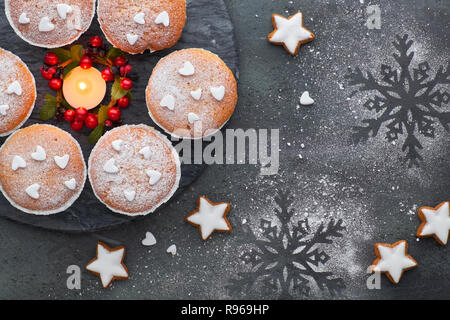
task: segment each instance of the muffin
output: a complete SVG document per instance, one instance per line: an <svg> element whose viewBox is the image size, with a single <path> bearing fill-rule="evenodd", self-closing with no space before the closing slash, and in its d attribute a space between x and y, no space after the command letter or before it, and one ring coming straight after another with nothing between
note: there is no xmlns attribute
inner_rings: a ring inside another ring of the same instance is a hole
<svg viewBox="0 0 450 320"><path fill-rule="evenodd" d="M20 58L10 52L0 48L0 67L2 71L0 74L0 136L4 136L8 135L13 131L21 127L29 117L33 110L36 98L36 87L34 77L25 64Z"/></svg>
<svg viewBox="0 0 450 320"><path fill-rule="evenodd" d="M24 40L32 45L47 48L53 48L65 46L77 40L90 26L95 13L95 0L5 0L5 11L9 22L16 33Z"/></svg>
<svg viewBox="0 0 450 320"><path fill-rule="evenodd" d="M157 131L145 125L125 125L114 129L108 132L97 142L89 158L88 169L89 180L98 199L114 212L131 216L145 215L152 212L162 204L169 200L178 188L181 172L178 154L167 138Z"/></svg>
<svg viewBox="0 0 450 320"><path fill-rule="evenodd" d="M0 188L3 194L13 206L26 213L41 215L54 214L65 210L71 206L80 195L84 186L86 178L86 168L80 146L70 134L54 126L38 124L17 131L8 138L0 149Z"/></svg>
<svg viewBox="0 0 450 320"><path fill-rule="evenodd" d="M176 44L180 38L186 21L186 5L185 0L137 0L133 1L121 0L99 0L97 10L98 19L100 26L109 42L124 51L133 54L142 53L148 48L151 52L169 48Z"/></svg>
<svg viewBox="0 0 450 320"><path fill-rule="evenodd" d="M233 114L237 101L237 86L235 78L232 72L218 56L206 50L200 49L185 49L172 53L160 60L153 70L146 91L146 99L150 117L159 126L167 132L177 137L192 138L201 138L213 134L223 126Z"/></svg>

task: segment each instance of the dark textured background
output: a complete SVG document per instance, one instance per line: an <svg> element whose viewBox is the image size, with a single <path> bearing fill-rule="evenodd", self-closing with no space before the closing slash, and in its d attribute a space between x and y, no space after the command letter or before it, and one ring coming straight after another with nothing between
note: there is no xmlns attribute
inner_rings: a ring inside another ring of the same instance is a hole
<svg viewBox="0 0 450 320"><path fill-rule="evenodd" d="M435 138L418 137L423 146L421 167L410 168L401 160L403 136L395 145L384 140L385 128L375 137L357 146L351 144L352 128L374 114L362 108L368 96L363 93L354 94L345 77L348 67L359 67L378 75L381 64L395 65L393 58L395 36L407 34L413 41L414 65L427 60L432 76L449 58L450 32L448 1L401 0L397 1L317 1L227 0L235 28L240 60L239 103L229 128L280 128L280 170L277 176L263 177L259 175L260 166L242 165L213 165L194 183L162 210L143 219L112 230L97 233L69 234L41 230L0 218L0 241L2 250L0 268L0 298L85 299L135 298L140 299L223 299L237 296L225 288L246 271L258 276L258 266L252 271L239 257L248 252L268 233L261 221L269 221L286 235L300 221L308 220L311 236L324 223L341 219L347 230L341 236L332 238L332 243L317 245L330 259L313 268L311 275L286 292L280 285L295 269L281 270L270 268L265 278L276 279L274 287L263 280L242 282L240 296L257 299L286 297L301 298L362 298L425 299L450 298L449 246L441 247L433 239L417 240L414 235L419 223L415 213L418 207L450 200L450 134L435 122ZM108 291L102 289L97 278L83 270L81 291L66 289L67 267L73 264L83 267L94 256L97 239L114 246L121 244L127 247L126 264L130 272L130 280L116 281ZM406 273L399 285L393 286L383 275L380 290L368 290L366 268L374 260L373 247L374 242L394 242L401 239L408 240L410 253L419 263L419 267ZM206 243L201 240L197 230L183 221L184 216L194 209L196 197L205 193L212 201L229 201L232 205L230 220L234 228L232 234L214 234ZM268 45L266 37L271 30L271 13L294 14L298 9L304 13L306 27L316 34L316 40L302 47L298 56L292 58L280 47ZM275 213L274 195L287 188L292 198L284 202L293 210L289 221L280 221ZM317 286L313 279L324 280L321 272L329 272L329 278L340 279L346 288L335 296ZM381 30L369 30L366 26L366 6L378 4L382 12ZM292 256L281 248L277 254L265 255L262 261L282 264ZM310 107L297 106L303 90L309 90L316 103ZM154 247L143 247L140 243L146 231L152 231L158 242ZM165 252L168 246L175 243L179 252L174 258ZM301 288L310 288L308 296ZM442 108L449 111L448 104Z"/></svg>

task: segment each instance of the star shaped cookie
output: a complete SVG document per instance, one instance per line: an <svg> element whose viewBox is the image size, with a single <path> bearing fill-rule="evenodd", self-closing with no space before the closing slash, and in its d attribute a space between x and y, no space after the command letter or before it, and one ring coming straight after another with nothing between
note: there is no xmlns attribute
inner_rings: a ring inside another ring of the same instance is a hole
<svg viewBox="0 0 450 320"><path fill-rule="evenodd" d="M407 243L404 239L393 244L375 243L375 252L377 259L372 263L371 268L371 272L376 272L385 273L391 282L395 284L398 284L404 272L413 268L417 266L418 264L411 256L407 254Z"/></svg>
<svg viewBox="0 0 450 320"><path fill-rule="evenodd" d="M185 219L187 222L199 228L201 236L203 240L208 240L214 231L225 232L230 232L232 228L226 216L230 209L230 204L225 202L217 203L215 204L210 202L206 197L202 196L198 198L198 209L188 215Z"/></svg>
<svg viewBox="0 0 450 320"><path fill-rule="evenodd" d="M103 287L105 288L109 287L114 280L119 279L126 279L129 277L127 268L123 263L125 252L125 247L121 246L112 249L102 242L97 242L97 251L96 258L90 261L86 268L88 270L96 275L100 277Z"/></svg>
<svg viewBox="0 0 450 320"><path fill-rule="evenodd" d="M428 207L423 207L419 209L418 214L420 219L422 223L417 231L417 236L421 238L432 237L441 245L446 245L448 241L450 232L450 208L449 206L450 202L444 202L434 208Z"/></svg>
<svg viewBox="0 0 450 320"><path fill-rule="evenodd" d="M303 17L301 12L299 12L294 15L288 18L282 16L277 14L272 14L272 20L274 31L268 35L268 39L270 43L277 45L281 45L294 57L299 51L301 45L311 41L315 38L314 34L307 29L303 25Z"/></svg>

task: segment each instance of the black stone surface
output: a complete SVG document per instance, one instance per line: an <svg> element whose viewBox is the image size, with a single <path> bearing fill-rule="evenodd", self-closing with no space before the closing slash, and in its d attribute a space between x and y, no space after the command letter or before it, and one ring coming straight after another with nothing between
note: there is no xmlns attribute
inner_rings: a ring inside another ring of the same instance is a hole
<svg viewBox="0 0 450 320"><path fill-rule="evenodd" d="M239 49L240 70L238 107L228 128L280 129L280 166L277 176L260 176L260 165L212 165L192 184L163 209L145 218L107 231L77 234L47 231L16 223L6 219L0 219L0 243L2 247L0 282L0 298L82 299L225 299L241 297L259 299L282 298L307 299L450 299L449 246L440 246L432 239L416 240L415 233L420 223L416 215L418 206L434 206L450 199L450 134L436 118L431 118L435 135L423 136L416 128L414 135L422 145L420 166L409 167L402 149L406 135L406 123L398 140L387 142L388 123L384 122L375 136L355 145L353 127L363 126L366 119L378 118L378 114L365 108L363 104L374 95L348 83L348 68L371 72L379 84L382 83L381 65L399 67L393 55L399 52L393 44L398 34L414 41L408 51L414 53L410 71L426 60L430 68L428 80L432 80L442 64L445 70L449 59L450 31L448 1L400 0L396 1L288 0L279 1L265 0L253 1L227 0ZM401 239L408 240L410 254L418 261L419 267L405 273L400 283L394 286L382 275L379 289L369 290L366 285L369 275L366 271L374 259L373 246L375 242L393 243ZM186 214L194 209L196 198L204 193L213 201L228 201L233 205L229 217L234 230L230 233L215 234L206 243L201 240L197 229L182 221ZM109 290L103 290L97 278L83 268L94 257L97 240L127 247L126 264L130 272L130 280L115 282ZM292 15L298 10L303 11L306 27L316 34L316 40L301 48L298 56L292 57L281 47L270 45L265 38L272 30L270 14ZM78 265L82 269L80 290L67 290L68 265ZM378 5L381 11L381 29L367 29L368 5ZM298 106L300 96L307 89L316 102L310 107ZM140 243L148 230L156 236L157 245L146 248ZM173 257L165 252L171 244L177 244L178 254ZM437 108L446 115L450 110L449 104ZM295 255L292 248L303 243L308 252L299 247ZM440 91L449 93L447 83L439 86ZM267 269L251 264L261 260Z"/></svg>

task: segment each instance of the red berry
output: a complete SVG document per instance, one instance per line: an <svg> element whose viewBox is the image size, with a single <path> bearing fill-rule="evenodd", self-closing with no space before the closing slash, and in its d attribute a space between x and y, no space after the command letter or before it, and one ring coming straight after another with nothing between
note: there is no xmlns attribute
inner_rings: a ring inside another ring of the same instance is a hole
<svg viewBox="0 0 450 320"><path fill-rule="evenodd" d="M98 124L98 120L96 115L94 114L89 114L85 120L85 124L87 128L92 129L96 128Z"/></svg>
<svg viewBox="0 0 450 320"><path fill-rule="evenodd" d="M65 111L64 115L64 119L68 122L72 122L75 118L75 111L71 109L69 109Z"/></svg>
<svg viewBox="0 0 450 320"><path fill-rule="evenodd" d="M102 77L105 81L110 81L114 80L114 75L111 70L110 68L107 68L103 69L101 73Z"/></svg>
<svg viewBox="0 0 450 320"><path fill-rule="evenodd" d="M90 38L90 43L92 47L97 47L97 48L102 46L103 41L101 37L99 36L94 36Z"/></svg>
<svg viewBox="0 0 450 320"><path fill-rule="evenodd" d="M112 127L113 126L113 122L110 120L106 120L105 123L104 123L106 127Z"/></svg>
<svg viewBox="0 0 450 320"><path fill-rule="evenodd" d="M115 107L111 107L108 111L108 118L113 121L115 121L120 120L121 116L121 110L119 108Z"/></svg>
<svg viewBox="0 0 450 320"><path fill-rule="evenodd" d="M83 69L90 69L92 66L92 60L91 58L87 56L83 56L80 60L80 67Z"/></svg>
<svg viewBox="0 0 450 320"><path fill-rule="evenodd" d="M83 121L87 118L88 114L88 112L85 108L81 107L79 108L77 108L75 112L75 120Z"/></svg>
<svg viewBox="0 0 450 320"><path fill-rule="evenodd" d="M56 72L56 68L54 67L45 68L43 65L40 69L42 77L47 80L50 80Z"/></svg>
<svg viewBox="0 0 450 320"><path fill-rule="evenodd" d="M60 89L62 85L62 80L57 78L52 78L49 82L49 86L52 90L56 90L55 91Z"/></svg>
<svg viewBox="0 0 450 320"><path fill-rule="evenodd" d="M82 129L83 127L83 121L78 120L74 120L71 124L71 128L76 131L78 131Z"/></svg>
<svg viewBox="0 0 450 320"><path fill-rule="evenodd" d="M45 55L44 60L44 62L48 65L52 66L57 64L58 62L58 57L55 53L51 52L49 52Z"/></svg>
<svg viewBox="0 0 450 320"><path fill-rule="evenodd" d="M121 98L118 101L118 106L121 108L127 108L129 106L130 100L128 97L125 96Z"/></svg>
<svg viewBox="0 0 450 320"><path fill-rule="evenodd" d="M129 90L133 87L133 83L132 80L128 79L129 78L124 78L121 82L120 84L123 89L125 90Z"/></svg>
<svg viewBox="0 0 450 320"><path fill-rule="evenodd" d="M125 66L127 62L125 58L120 56L118 57L114 60L114 65L117 67Z"/></svg>

